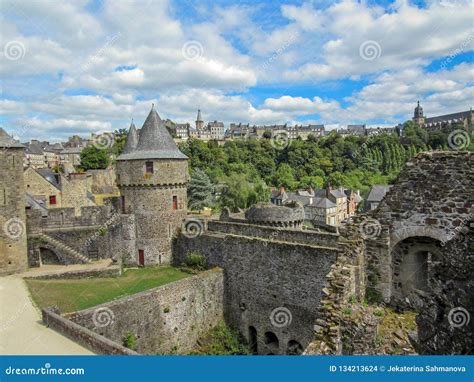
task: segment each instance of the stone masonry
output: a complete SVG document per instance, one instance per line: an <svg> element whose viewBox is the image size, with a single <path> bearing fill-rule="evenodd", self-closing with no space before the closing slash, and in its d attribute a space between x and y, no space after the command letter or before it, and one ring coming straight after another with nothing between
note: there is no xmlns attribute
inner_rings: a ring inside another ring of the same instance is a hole
<svg viewBox="0 0 474 382"><path fill-rule="evenodd" d="M117 183L121 193L121 207L123 215L134 215L131 219L123 218L131 232L125 240L124 247L119 253L126 263L132 264L149 265L171 263L171 246L172 238L176 234L187 214L187 200L186 187L188 180L188 170L187 157L180 152L156 111L152 108L141 130L139 139L134 125L131 126L124 151L117 159ZM118 235L111 238L115 241L121 241L120 233L124 232L119 230Z"/></svg>
<svg viewBox="0 0 474 382"><path fill-rule="evenodd" d="M24 271L27 266L27 247L25 217L25 201L24 192L23 165L24 147L12 139L4 130L0 128L0 275Z"/></svg>

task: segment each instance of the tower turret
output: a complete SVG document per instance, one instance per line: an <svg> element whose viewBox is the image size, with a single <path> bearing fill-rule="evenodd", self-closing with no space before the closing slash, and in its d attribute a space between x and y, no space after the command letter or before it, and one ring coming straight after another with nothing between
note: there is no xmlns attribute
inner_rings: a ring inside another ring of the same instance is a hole
<svg viewBox="0 0 474 382"><path fill-rule="evenodd" d="M127 137L125 146L123 152L125 154L132 152L137 146L138 142L138 134L135 126L132 120Z"/></svg>
<svg viewBox="0 0 474 382"><path fill-rule="evenodd" d="M419 125L422 126L424 125L425 119L423 112L423 108L420 106L420 102L418 100L417 105L414 110L414 114L413 121Z"/></svg>
<svg viewBox="0 0 474 382"><path fill-rule="evenodd" d="M198 111L197 118L195 122L196 122L196 129L199 130L203 130L204 128L204 121L202 119L201 112L199 108Z"/></svg>
<svg viewBox="0 0 474 382"><path fill-rule="evenodd" d="M134 228L135 246L131 246L136 251L126 259L127 262L142 265L169 263L171 259L171 243L173 236L186 217L187 207L187 199L186 188L188 180L188 158L179 149L153 106L141 129L136 146L135 144L137 132L132 123L127 138L126 149L117 159L117 183L121 193L123 212L132 216Z"/></svg>

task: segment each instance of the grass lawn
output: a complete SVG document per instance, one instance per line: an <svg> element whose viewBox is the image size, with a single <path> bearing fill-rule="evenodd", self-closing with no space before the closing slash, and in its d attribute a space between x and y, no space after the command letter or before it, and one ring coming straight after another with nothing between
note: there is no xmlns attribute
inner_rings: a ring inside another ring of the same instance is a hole
<svg viewBox="0 0 474 382"><path fill-rule="evenodd" d="M122 276L114 278L97 278L79 279L49 280L36 280L30 279L25 280L34 301L38 307L42 308L53 305L57 305L62 313L77 311L110 301L119 298L130 295L188 277L191 275L169 266L159 266L125 270Z"/></svg>

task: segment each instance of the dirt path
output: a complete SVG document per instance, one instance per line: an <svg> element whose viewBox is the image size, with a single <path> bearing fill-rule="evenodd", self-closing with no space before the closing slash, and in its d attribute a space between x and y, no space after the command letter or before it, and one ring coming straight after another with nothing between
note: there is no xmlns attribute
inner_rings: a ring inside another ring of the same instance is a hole
<svg viewBox="0 0 474 382"><path fill-rule="evenodd" d="M33 304L31 300L25 283L19 275L0 277L0 354L31 355L39 355L43 354L54 355L82 355L93 354L88 350L56 332L44 326L41 322L41 313Z"/></svg>

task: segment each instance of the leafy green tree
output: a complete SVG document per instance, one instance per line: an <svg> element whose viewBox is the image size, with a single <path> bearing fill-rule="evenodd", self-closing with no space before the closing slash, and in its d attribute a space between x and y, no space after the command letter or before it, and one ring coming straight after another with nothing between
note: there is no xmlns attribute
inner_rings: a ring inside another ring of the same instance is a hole
<svg viewBox="0 0 474 382"><path fill-rule="evenodd" d="M192 210L200 210L206 207L210 207L212 203L212 196L214 189L213 185L210 179L205 172L200 169L195 169L192 174L190 183L189 183L187 191L188 195L188 207Z"/></svg>
<svg viewBox="0 0 474 382"><path fill-rule="evenodd" d="M119 156L123 151L125 146L128 132L126 129L117 129L119 130L115 130L114 134L115 138L114 143L112 147L112 152L115 156Z"/></svg>
<svg viewBox="0 0 474 382"><path fill-rule="evenodd" d="M305 176L300 179L300 180L298 184L298 188L303 189L307 189L311 188L315 189L318 188L322 188L324 184L324 178L323 178L319 176Z"/></svg>
<svg viewBox="0 0 474 382"><path fill-rule="evenodd" d="M343 174L339 172L334 172L328 176L327 185L329 186L336 187L345 186L345 185L347 182L347 180Z"/></svg>
<svg viewBox="0 0 474 382"><path fill-rule="evenodd" d="M92 169L106 169L110 162L109 154L107 150L98 148L93 145L90 145L83 149L80 155L81 164L80 164L79 168L85 171Z"/></svg>
<svg viewBox="0 0 474 382"><path fill-rule="evenodd" d="M285 163L281 163L275 173L273 180L273 185L277 187L282 186L289 190L293 190L296 188L297 184L293 174L293 169L289 165Z"/></svg>

